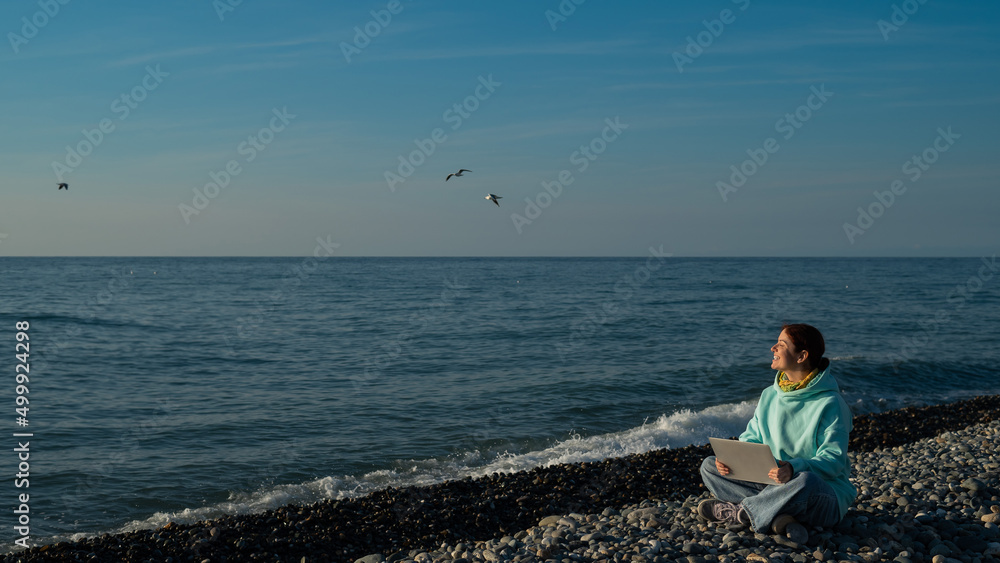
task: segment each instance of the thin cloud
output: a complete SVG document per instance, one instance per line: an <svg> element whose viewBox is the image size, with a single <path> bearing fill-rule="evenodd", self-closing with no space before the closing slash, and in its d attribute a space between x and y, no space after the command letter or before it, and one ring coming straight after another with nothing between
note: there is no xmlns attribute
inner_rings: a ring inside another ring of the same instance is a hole
<svg viewBox="0 0 1000 563"><path fill-rule="evenodd" d="M647 82L620 84L608 87L612 91L659 90L718 88L726 88L746 86L778 85L787 84L815 84L824 80L814 77L805 77L801 78L786 78L720 81L712 82L679 82L675 80L668 82Z"/></svg>
<svg viewBox="0 0 1000 563"><path fill-rule="evenodd" d="M278 40L274 41L257 43L249 43L237 45L233 45L232 48L237 49L251 49L281 47L289 47L316 44L326 44L335 42L332 38L327 36L313 36L291 39Z"/></svg>
<svg viewBox="0 0 1000 563"><path fill-rule="evenodd" d="M198 46L168 51L138 55L109 63L109 66L116 67L138 65L151 62L179 58L198 56L214 52L219 49L214 46Z"/></svg>
<svg viewBox="0 0 1000 563"><path fill-rule="evenodd" d="M884 104L884 107L934 107L957 106L969 106L986 105L995 106L1000 105L1000 97L993 96L991 97L984 97L953 99L943 98L932 100L901 100Z"/></svg>
<svg viewBox="0 0 1000 563"><path fill-rule="evenodd" d="M794 37L780 36L775 37L773 33L768 33L767 37L753 38L741 41L727 42L720 39L710 47L712 53L723 54L753 54L767 52L779 52L814 47L875 45L884 43L883 37L879 33L861 29L848 30L842 29L827 29L825 30L805 30L799 35ZM683 53L686 43L675 48L675 51Z"/></svg>
<svg viewBox="0 0 1000 563"><path fill-rule="evenodd" d="M304 63L299 62L289 61L282 62L276 61L271 61L267 62L252 62L240 64L229 64L211 68L208 72L215 73L259 72L270 70L285 69L300 66Z"/></svg>
<svg viewBox="0 0 1000 563"><path fill-rule="evenodd" d="M284 39L266 42L222 45L209 45L195 46L166 51L142 54L111 62L109 66L116 67L137 65L171 59L195 57L218 52L250 50L265 50L286 47L294 47L319 44L328 44L333 41L328 37L322 36L311 36L307 37Z"/></svg>
<svg viewBox="0 0 1000 563"><path fill-rule="evenodd" d="M639 42L630 40L614 40L610 41L579 42L573 43L557 43L541 45L511 46L462 49L432 49L400 51L375 57L380 60L436 60L466 58L551 55L605 55L624 52L626 47L631 47L639 44Z"/></svg>

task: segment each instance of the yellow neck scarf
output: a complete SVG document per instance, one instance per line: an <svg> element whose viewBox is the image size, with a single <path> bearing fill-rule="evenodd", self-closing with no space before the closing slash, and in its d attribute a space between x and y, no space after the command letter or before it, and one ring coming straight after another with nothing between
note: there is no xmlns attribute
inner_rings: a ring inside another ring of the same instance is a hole
<svg viewBox="0 0 1000 563"><path fill-rule="evenodd" d="M793 382L788 380L788 376L783 372L779 372L778 381L779 388L784 392L788 392L805 388L819 372L819 369L815 369L799 382Z"/></svg>

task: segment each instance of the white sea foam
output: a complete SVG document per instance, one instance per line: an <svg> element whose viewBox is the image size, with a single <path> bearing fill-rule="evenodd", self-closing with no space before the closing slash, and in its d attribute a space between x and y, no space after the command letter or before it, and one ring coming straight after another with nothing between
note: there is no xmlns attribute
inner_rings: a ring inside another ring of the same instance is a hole
<svg viewBox="0 0 1000 563"><path fill-rule="evenodd" d="M709 436L731 437L742 433L755 407L755 402L746 402L713 406L700 411L683 410L670 414L660 415L657 419L623 431L593 436L573 436L541 450L517 454L504 453L492 459L486 459L478 452L472 451L444 459L411 460L405 468L380 470L358 476L327 477L301 484L280 485L248 493L234 493L226 502L174 512L158 512L146 519L133 521L112 532L117 533L161 527L170 522L189 523L231 515L257 513L289 504L309 504L324 500L359 497L387 487L421 486L468 477L476 478L496 472L509 473L562 464L594 461L648 452L652 450L707 443ZM83 539L91 534L74 534L70 539Z"/></svg>
<svg viewBox="0 0 1000 563"><path fill-rule="evenodd" d="M514 472L561 464L594 461L647 452L656 449L681 447L686 445L707 443L710 436L730 437L741 434L753 412L756 403L750 401L737 404L718 405L696 412L685 409L669 415L662 415L654 421L621 432L585 437L578 436L555 444L543 450L516 455L503 456L481 468L472 472L471 476L476 477L496 472Z"/></svg>

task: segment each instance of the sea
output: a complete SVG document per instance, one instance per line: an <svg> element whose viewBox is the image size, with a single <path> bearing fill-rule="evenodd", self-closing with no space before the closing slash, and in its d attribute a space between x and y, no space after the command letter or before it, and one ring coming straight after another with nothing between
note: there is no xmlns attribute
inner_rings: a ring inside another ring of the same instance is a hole
<svg viewBox="0 0 1000 563"><path fill-rule="evenodd" d="M261 511L282 506L361 496L381 488L417 485L706 443L709 436L736 436L744 429L761 391L773 381L770 350L784 323L805 322L822 330L834 376L854 414L942 403L1000 392L1000 272L994 256L958 258L682 258L652 247L646 255L626 258L99 258L0 258L0 337L6 342L0 416L8 433L0 452L0 540L10 552L19 538L32 545Z"/></svg>

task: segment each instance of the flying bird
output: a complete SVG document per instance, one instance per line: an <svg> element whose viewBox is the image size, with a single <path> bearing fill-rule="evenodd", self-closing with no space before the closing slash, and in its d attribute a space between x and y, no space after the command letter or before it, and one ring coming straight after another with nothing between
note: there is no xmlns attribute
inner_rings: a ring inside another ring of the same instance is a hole
<svg viewBox="0 0 1000 563"><path fill-rule="evenodd" d="M499 208L499 204L498 199L502 199L502 197L501 196L497 196L493 194L488 194L485 198L485 199L493 201Z"/></svg>
<svg viewBox="0 0 1000 563"><path fill-rule="evenodd" d="M464 172L471 172L471 170L465 169L460 169L459 171L455 173L451 173L447 175L446 180L447 182L452 176L458 177L462 177Z"/></svg>
<svg viewBox="0 0 1000 563"><path fill-rule="evenodd" d="M68 190L68 183L59 183L58 186L57 190L65 189Z"/></svg>

